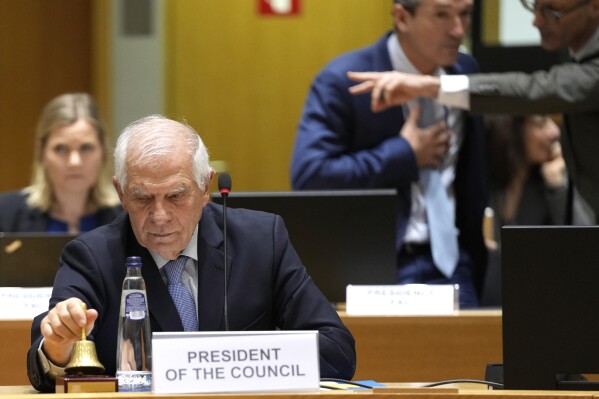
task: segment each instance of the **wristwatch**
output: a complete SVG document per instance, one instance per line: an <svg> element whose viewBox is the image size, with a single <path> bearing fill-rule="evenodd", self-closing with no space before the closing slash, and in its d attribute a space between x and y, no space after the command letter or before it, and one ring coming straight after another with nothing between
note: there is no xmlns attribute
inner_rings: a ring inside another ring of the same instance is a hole
<svg viewBox="0 0 599 399"><path fill-rule="evenodd" d="M62 376L66 374L64 367L60 367L55 365L48 359L43 351L42 347L44 340L43 342L43 338L37 350L38 356L39 361L41 366L44 373L49 375L52 377Z"/></svg>

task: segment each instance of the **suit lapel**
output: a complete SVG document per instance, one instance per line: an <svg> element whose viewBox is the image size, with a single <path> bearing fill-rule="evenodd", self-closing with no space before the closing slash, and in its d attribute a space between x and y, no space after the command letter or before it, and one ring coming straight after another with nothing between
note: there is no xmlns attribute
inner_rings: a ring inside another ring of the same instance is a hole
<svg viewBox="0 0 599 399"><path fill-rule="evenodd" d="M372 66L369 70L376 71L388 71L393 70L393 68L389 52L387 46L387 42L390 36L394 32L390 31L381 38L375 45L375 50L373 53Z"/></svg>
<svg viewBox="0 0 599 399"><path fill-rule="evenodd" d="M146 290L150 312L151 323L153 331L183 331L183 327L177 310L159 271L149 251L138 243L131 229L130 223L127 223L128 227L127 242L126 247L128 256L140 256L142 260L142 275L146 284Z"/></svg>
<svg viewBox="0 0 599 399"><path fill-rule="evenodd" d="M375 51L373 52L372 67L366 69L368 70L375 71L393 71L393 66L387 45L389 38L393 33L393 31L388 31L375 45ZM391 107L379 115L384 116L389 121L384 124L386 126L395 126L397 125L402 126L404 123L404 117L403 106L399 106L397 107ZM366 97L370 102L370 94ZM368 104L368 108L370 108L370 104Z"/></svg>
<svg viewBox="0 0 599 399"><path fill-rule="evenodd" d="M151 317L159 327L159 331L183 331L183 327L177 310L171 297L167 287L163 280L159 270L153 259L148 251L144 249L144 255L142 255L142 261L144 265L142 272L146 285L148 300L151 309L150 313Z"/></svg>
<svg viewBox="0 0 599 399"><path fill-rule="evenodd" d="M199 322L200 330L207 331L217 331L223 329L224 291L224 274L223 259L225 253L220 249L223 241L223 235L222 231L215 222L215 215L211 208L211 203L204 208L204 212L200 221L198 239L198 294ZM231 258L229 257L227 261L228 273L231 269Z"/></svg>

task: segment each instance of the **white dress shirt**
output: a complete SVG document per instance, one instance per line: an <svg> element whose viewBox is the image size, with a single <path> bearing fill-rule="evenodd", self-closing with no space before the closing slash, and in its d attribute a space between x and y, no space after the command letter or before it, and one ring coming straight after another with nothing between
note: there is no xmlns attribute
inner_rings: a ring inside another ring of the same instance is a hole
<svg viewBox="0 0 599 399"><path fill-rule="evenodd" d="M455 170L458 157L459 149L463 141L463 133L464 119L463 112L457 109L447 109L447 122L449 127L452 132L448 152L441 166L442 181L446 188L451 202L452 208L455 214L455 194L453 190L453 182L455 178ZM411 201L412 205L410 217L404 239L404 242L415 243L424 243L429 242L428 224L426 214L426 206L420 184L417 182L412 184L411 191L412 196ZM418 70L408 59L401 47L396 35L392 33L387 42L387 46L390 56L392 65L395 70L402 72L417 74L422 74ZM448 76L442 68L438 68L435 74L442 77ZM409 111L409 104L404 106L404 114L406 118Z"/></svg>

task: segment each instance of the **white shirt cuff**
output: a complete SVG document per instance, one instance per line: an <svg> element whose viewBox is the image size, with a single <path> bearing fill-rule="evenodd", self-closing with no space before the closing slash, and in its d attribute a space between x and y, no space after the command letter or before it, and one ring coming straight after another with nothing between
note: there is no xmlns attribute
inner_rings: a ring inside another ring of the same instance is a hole
<svg viewBox="0 0 599 399"><path fill-rule="evenodd" d="M440 78L440 87L437 100L445 105L466 110L470 109L469 78L465 75L442 75Z"/></svg>
<svg viewBox="0 0 599 399"><path fill-rule="evenodd" d="M42 348L44 340L42 339L39 346L37 351L38 355L38 359L43 370L45 374L47 374L54 378L58 376L62 376L66 375L64 367L57 366L50 361L46 356Z"/></svg>

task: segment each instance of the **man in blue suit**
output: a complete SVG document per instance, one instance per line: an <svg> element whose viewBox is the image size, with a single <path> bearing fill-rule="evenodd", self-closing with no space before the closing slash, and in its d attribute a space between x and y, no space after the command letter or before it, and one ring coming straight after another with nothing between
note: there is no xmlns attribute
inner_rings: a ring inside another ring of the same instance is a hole
<svg viewBox="0 0 599 399"><path fill-rule="evenodd" d="M486 252L482 235L482 218L487 199L483 159L484 147L480 121L459 110L445 108L445 120L422 128L418 106L404 106L377 113L371 112L369 95L352 96L347 89L353 84L347 77L347 71L381 71L396 70L427 75L438 75L475 72L478 68L473 58L458 51L469 25L473 7L473 0L394 0L392 12L395 29L370 46L342 55L327 65L314 80L299 125L291 167L293 189L396 188L398 193L397 242L398 283L460 284L460 306L473 307L478 306L478 296L486 265ZM440 269L438 258L433 256L436 247L431 242L430 224L433 204L425 197L421 174L428 170L438 171L448 199L453 228L458 231L458 256L453 265L454 270Z"/></svg>
<svg viewBox="0 0 599 399"><path fill-rule="evenodd" d="M53 391L55 377L63 374L74 344L80 338L83 327L95 342L99 359L110 376L115 374L118 323L122 282L125 276L125 261L127 256L140 256L143 264L142 274L146 283L152 332L194 330L206 331L233 330L319 330L320 376L349 379L354 375L356 358L353 338L325 297L310 278L291 244L282 219L276 215L242 209L229 209L227 234L228 240L227 275L223 263L223 218L222 207L209 201L209 185L215 173L209 165L208 153L197 133L189 126L158 116L151 116L133 123L120 135L115 152L115 176L113 180L125 211L114 222L82 235L70 242L63 251L50 302L49 311L35 318L32 327L32 345L28 353L28 376L33 386L40 391ZM181 305L174 302L166 284L171 274L164 271L176 259L180 259L183 270L179 281L188 292L189 302L179 315ZM223 315L225 282L228 290L228 318ZM81 301L87 305L87 311L82 310Z"/></svg>

